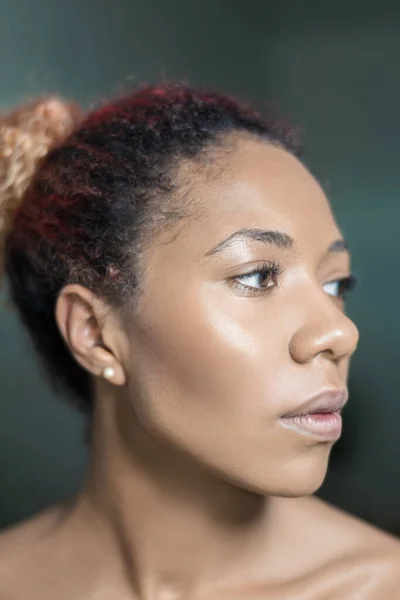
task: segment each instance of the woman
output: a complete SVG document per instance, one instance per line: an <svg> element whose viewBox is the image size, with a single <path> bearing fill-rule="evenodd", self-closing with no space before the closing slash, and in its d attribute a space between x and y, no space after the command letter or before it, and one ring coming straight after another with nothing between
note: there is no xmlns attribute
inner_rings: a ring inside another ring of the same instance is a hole
<svg viewBox="0 0 400 600"><path fill-rule="evenodd" d="M344 296L352 284L348 250L321 188L297 157L298 145L293 131L261 117L226 97L181 86L150 87L92 113L42 161L9 225L5 243L5 269L12 297L52 380L61 385L91 417L91 463L85 484L78 497L2 534L0 545L0 599L194 599L399 599L400 595L400 547L396 540L312 497L324 479L331 447L341 434L341 411L347 400L346 380L350 356L357 346L358 330L344 313Z"/></svg>

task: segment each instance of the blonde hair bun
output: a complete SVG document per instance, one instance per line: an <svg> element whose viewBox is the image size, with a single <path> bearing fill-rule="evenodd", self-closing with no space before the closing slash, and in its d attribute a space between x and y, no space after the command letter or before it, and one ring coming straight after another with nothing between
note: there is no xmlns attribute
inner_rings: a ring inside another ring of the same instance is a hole
<svg viewBox="0 0 400 600"><path fill-rule="evenodd" d="M41 98L23 105L9 112L0 113L0 253L12 221L12 216L24 194L37 169L38 165L51 148L62 142L72 130L80 118L80 110L75 106L55 96L51 97Z"/></svg>

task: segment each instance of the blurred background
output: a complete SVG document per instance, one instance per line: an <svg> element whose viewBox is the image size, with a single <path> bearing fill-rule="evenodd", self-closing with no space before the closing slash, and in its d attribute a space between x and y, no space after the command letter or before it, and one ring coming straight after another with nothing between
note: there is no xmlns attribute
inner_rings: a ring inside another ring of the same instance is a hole
<svg viewBox="0 0 400 600"><path fill-rule="evenodd" d="M399 180L400 88L400 2L370 3L351 0L324 3L312 0L271 2L256 0L92 0L0 0L0 110L46 92L55 92L88 105L140 83L174 79L203 84L257 103L273 104L303 129L306 148L306 161L328 191L340 224L349 240L360 285L349 302L349 311L361 330L361 341L350 379L351 401L346 409L344 436L334 450L330 473L320 494L332 502L400 536L400 366L400 320L398 310L400 294ZM3 295L0 316L0 527L18 520L75 490L82 478L86 458L82 419L48 388L15 315Z"/></svg>

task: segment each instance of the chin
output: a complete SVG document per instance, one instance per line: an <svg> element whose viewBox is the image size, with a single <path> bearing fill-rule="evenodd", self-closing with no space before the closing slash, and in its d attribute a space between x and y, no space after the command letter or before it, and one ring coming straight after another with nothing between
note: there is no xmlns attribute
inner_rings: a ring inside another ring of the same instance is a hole
<svg viewBox="0 0 400 600"><path fill-rule="evenodd" d="M325 474L322 478L316 479L317 478L300 481L291 481L285 486L278 487L275 491L271 491L270 495L278 497L293 498L298 498L312 495L316 493L322 485L325 478Z"/></svg>
<svg viewBox="0 0 400 600"><path fill-rule="evenodd" d="M286 497L301 497L315 494L322 485L326 477L328 465L328 460L320 458L319 461L302 461L306 464L298 464L296 469L295 463L286 469L282 468L282 473L286 473L286 480L277 483L276 490L272 492L272 495Z"/></svg>
<svg viewBox="0 0 400 600"><path fill-rule="evenodd" d="M308 496L314 494L322 485L326 477L328 465L328 457L322 455L310 457L310 456L288 462L283 461L279 469L274 468L274 472L270 471L266 473L255 475L252 481L242 481L241 486L246 488L260 495L292 498Z"/></svg>

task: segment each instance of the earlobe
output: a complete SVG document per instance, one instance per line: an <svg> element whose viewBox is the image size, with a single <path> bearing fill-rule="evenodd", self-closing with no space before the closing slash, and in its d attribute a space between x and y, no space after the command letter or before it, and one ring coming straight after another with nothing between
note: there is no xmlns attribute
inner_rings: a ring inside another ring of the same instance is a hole
<svg viewBox="0 0 400 600"><path fill-rule="evenodd" d="M103 338L103 332L107 312L107 308L90 290L78 285L70 285L63 289L57 301L55 316L60 331L65 341L76 361L94 376L102 377L114 385L123 386L126 382L125 372L114 348L105 345Z"/></svg>

